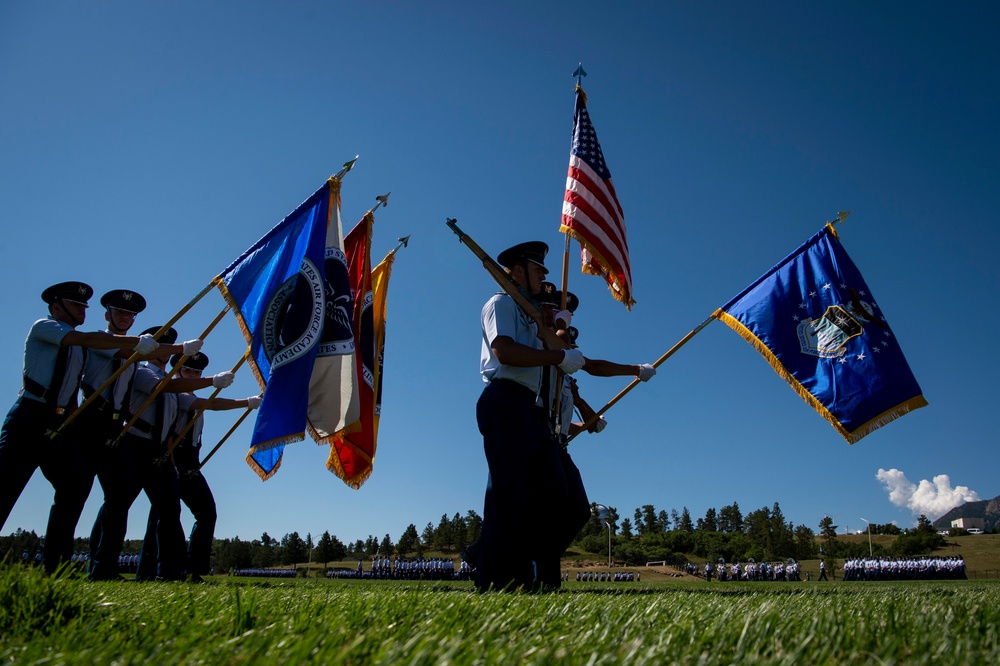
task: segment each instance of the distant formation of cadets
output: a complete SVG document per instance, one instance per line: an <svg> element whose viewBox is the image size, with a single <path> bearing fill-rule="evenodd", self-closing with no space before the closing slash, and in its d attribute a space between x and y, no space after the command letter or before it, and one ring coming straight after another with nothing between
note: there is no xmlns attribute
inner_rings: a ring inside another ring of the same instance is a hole
<svg viewBox="0 0 1000 666"><path fill-rule="evenodd" d="M640 582L641 578L641 572L605 572L576 572L576 582Z"/></svg>
<svg viewBox="0 0 1000 666"><path fill-rule="evenodd" d="M843 580L848 581L922 580L967 579L965 561L961 555L951 556L890 557L864 557L845 560L843 571Z"/></svg>
<svg viewBox="0 0 1000 666"><path fill-rule="evenodd" d="M292 578L296 576L297 570L294 568L289 569L255 568L249 568L235 569L230 570L230 576L262 577L269 578Z"/></svg>
<svg viewBox="0 0 1000 666"><path fill-rule="evenodd" d="M752 581L801 581L800 565L793 560L786 562L779 561L771 563L765 562L757 563L752 558L744 565L737 561L728 564L721 562L716 566L707 561L703 570L699 570L698 565L688 562L685 566L685 572L691 575L703 577L710 581L714 576L721 582Z"/></svg>
<svg viewBox="0 0 1000 666"><path fill-rule="evenodd" d="M365 571L360 559L355 570L337 569L329 569L325 575L329 578L396 580L471 580L472 568L463 560L460 567L456 572L455 563L452 559L439 557L425 558L421 557L411 558L398 557L394 559L387 557L378 557L373 560L370 570Z"/></svg>

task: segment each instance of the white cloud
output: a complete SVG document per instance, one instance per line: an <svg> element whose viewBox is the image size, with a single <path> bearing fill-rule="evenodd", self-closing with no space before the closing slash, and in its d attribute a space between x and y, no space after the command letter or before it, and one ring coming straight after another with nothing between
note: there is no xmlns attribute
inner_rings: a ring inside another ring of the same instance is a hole
<svg viewBox="0 0 1000 666"><path fill-rule="evenodd" d="M932 481L922 480L917 484L909 481L901 470L895 469L886 470L879 468L876 478L885 485L891 503L896 506L908 508L914 516L925 515L931 520L935 520L953 508L967 502L980 500L979 495L965 486L952 487L950 477L946 474L936 475Z"/></svg>

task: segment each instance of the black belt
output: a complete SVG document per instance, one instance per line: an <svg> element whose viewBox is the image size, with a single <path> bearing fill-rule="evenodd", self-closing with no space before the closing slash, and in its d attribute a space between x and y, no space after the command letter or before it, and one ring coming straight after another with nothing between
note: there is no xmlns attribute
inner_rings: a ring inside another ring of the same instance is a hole
<svg viewBox="0 0 1000 666"><path fill-rule="evenodd" d="M22 374L24 389L45 402L48 402L53 396L49 389L43 386L26 375L26 374Z"/></svg>
<svg viewBox="0 0 1000 666"><path fill-rule="evenodd" d="M145 422L141 420L137 419L130 427L130 429L134 429L144 434L152 435L153 433L154 426Z"/></svg>

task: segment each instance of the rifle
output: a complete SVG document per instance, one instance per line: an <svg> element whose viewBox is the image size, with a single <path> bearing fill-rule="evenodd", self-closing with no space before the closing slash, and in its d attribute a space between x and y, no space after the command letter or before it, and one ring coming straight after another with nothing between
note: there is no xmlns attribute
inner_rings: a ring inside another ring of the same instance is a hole
<svg viewBox="0 0 1000 666"><path fill-rule="evenodd" d="M537 336L544 342L546 347L551 350L562 350L569 349L569 343L560 338L553 330L546 326L542 312L531 296L517 283L510 276L505 269L501 266L474 241L457 227L457 219L447 218L446 223L459 238L482 262L483 266L498 284L537 325Z"/></svg>

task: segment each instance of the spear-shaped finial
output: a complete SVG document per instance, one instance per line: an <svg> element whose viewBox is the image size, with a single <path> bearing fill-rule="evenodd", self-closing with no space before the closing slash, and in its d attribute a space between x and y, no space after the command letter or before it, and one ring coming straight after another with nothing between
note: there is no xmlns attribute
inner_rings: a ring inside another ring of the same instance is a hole
<svg viewBox="0 0 1000 666"><path fill-rule="evenodd" d="M831 224L843 224L848 216L854 211L852 209L847 211L839 211L837 214L837 219Z"/></svg>
<svg viewBox="0 0 1000 666"><path fill-rule="evenodd" d="M408 242L410 238L410 235L404 236L406 237L397 238L398 244L387 256L392 256L400 249L408 246Z"/></svg>
<svg viewBox="0 0 1000 666"><path fill-rule="evenodd" d="M388 197L390 196L391 192L383 195L376 196L377 201L376 205L371 208L366 214L371 214L375 212L378 208L387 206Z"/></svg>
<svg viewBox="0 0 1000 666"><path fill-rule="evenodd" d="M332 178L338 179L342 179L343 176L352 169L359 157L359 155L356 155L355 158L343 164L342 169Z"/></svg>
<svg viewBox="0 0 1000 666"><path fill-rule="evenodd" d="M583 77L587 76L587 74L582 67L582 63L583 62L579 63L577 68L572 75L573 76L577 77L577 85L581 86Z"/></svg>

